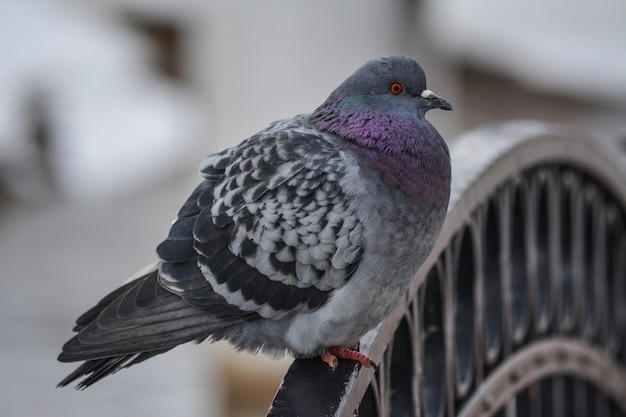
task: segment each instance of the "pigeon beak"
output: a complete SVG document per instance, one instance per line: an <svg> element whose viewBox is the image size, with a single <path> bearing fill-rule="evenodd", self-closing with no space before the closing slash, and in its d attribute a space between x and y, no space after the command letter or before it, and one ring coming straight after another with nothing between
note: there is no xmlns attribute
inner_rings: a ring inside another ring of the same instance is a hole
<svg viewBox="0 0 626 417"><path fill-rule="evenodd" d="M425 88L420 95L424 99L428 109L432 109L437 108L444 110L452 110L452 105L448 101L429 90Z"/></svg>

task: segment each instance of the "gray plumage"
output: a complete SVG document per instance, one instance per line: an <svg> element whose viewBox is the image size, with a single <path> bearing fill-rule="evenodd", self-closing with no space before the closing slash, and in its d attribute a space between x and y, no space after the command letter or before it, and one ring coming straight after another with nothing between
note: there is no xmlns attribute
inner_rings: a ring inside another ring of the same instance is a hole
<svg viewBox="0 0 626 417"><path fill-rule="evenodd" d="M445 216L449 194L450 168L447 148L442 138L423 116L431 108L450 109L449 103L426 90L424 73L416 62L406 57L389 57L369 62L349 78L313 113L277 122L236 146L205 158L201 166L202 181L181 208L167 238L156 249L160 261L142 275L111 293L77 320L75 337L64 345L59 361L87 361L59 384L63 386L82 376L82 388L121 368L130 366L188 341L228 339L237 349L306 357L321 355L327 347L355 345L363 334L378 324L397 304L423 260L431 250Z"/></svg>

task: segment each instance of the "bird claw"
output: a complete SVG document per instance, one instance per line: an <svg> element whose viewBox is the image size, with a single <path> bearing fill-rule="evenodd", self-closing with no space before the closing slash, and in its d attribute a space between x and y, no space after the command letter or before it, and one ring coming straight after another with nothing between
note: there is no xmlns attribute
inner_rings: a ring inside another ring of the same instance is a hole
<svg viewBox="0 0 626 417"><path fill-rule="evenodd" d="M336 356L331 353L327 350L325 350L321 357L324 362L333 370L335 370L338 365L338 360Z"/></svg>
<svg viewBox="0 0 626 417"><path fill-rule="evenodd" d="M376 363L372 361L369 357L351 348L337 347L329 347L324 350L321 358L332 370L336 369L338 362L338 358L354 360L360 363L363 367L370 368L375 371L379 368Z"/></svg>

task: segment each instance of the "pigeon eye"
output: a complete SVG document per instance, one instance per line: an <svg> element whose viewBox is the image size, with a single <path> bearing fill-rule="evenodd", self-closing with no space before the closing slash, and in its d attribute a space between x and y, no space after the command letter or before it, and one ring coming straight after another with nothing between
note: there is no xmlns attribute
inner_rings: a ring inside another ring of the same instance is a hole
<svg viewBox="0 0 626 417"><path fill-rule="evenodd" d="M393 82L390 86L389 89L392 94L396 95L400 94L403 90L403 85L397 82Z"/></svg>

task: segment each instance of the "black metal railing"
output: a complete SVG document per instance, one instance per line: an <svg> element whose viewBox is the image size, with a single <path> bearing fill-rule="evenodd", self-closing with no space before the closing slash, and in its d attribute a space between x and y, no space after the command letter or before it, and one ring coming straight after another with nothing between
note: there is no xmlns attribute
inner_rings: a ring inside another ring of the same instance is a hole
<svg viewBox="0 0 626 417"><path fill-rule="evenodd" d="M521 122L501 125L468 134L452 143L453 189L448 217L435 249L416 276L403 303L379 326L361 340L361 349L380 364L376 373L345 361L333 372L319 360L296 360L288 371L267 416L612 416L626 416L626 183L623 173L597 143L577 138L574 132L538 123Z"/></svg>

